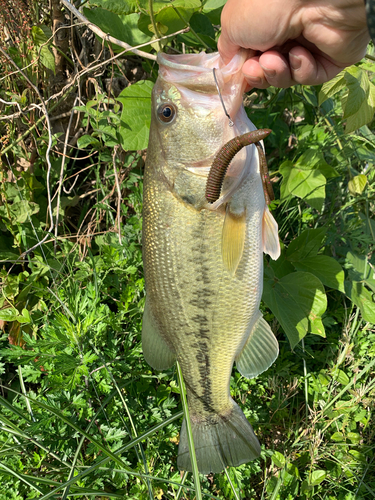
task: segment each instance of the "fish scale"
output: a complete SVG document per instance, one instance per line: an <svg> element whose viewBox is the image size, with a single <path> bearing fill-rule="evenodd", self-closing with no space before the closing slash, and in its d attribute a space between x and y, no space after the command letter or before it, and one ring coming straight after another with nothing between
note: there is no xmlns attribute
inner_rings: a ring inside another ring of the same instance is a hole
<svg viewBox="0 0 375 500"><path fill-rule="evenodd" d="M259 304L262 292L263 250L267 227L275 228L265 202L256 147L248 148L244 177L226 202L214 209L205 201L207 175L191 172L188 167L195 167L194 156L201 162L202 154L185 151L186 147L200 149L200 141L206 141L196 130L195 123L197 112L188 100L184 101L182 84L174 86L160 76L153 93L153 111L144 182L143 229L143 254L146 284L146 300L142 338L145 359L156 369L168 369L177 359L180 364L186 387L198 466L201 473L218 472L228 465L234 466L256 458L260 452L260 446L250 424L230 395L230 378L234 361L243 373L261 373L272 363L277 355L277 342L272 332L259 313ZM182 470L192 470L186 432L186 423L182 422L177 465ZM215 114L220 117L221 110L213 99L214 109L199 108L199 117L206 120L213 137L217 137ZM170 101L177 112L170 126L157 118L160 102L165 107ZM211 141L214 149L207 153L207 143L202 144L201 149L210 157L217 153L216 139ZM223 189L228 191L237 181L229 177L224 183ZM160 56L158 61L168 67L169 62ZM222 132L222 146L227 142L228 136ZM210 91L209 85L204 81L205 92ZM189 158L189 162L181 162L179 158ZM235 109L231 109L231 116L236 116Z"/></svg>

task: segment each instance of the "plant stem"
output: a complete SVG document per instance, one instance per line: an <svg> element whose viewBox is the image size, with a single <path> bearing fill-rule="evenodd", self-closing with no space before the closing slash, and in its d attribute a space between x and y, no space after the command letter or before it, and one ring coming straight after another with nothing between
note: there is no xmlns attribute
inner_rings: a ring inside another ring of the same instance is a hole
<svg viewBox="0 0 375 500"><path fill-rule="evenodd" d="M189 22L184 18L176 7L172 5L172 6L176 13L184 23L188 26L190 30L201 44L208 50L211 51L211 49L202 39L198 34L191 26Z"/></svg>
<svg viewBox="0 0 375 500"><path fill-rule="evenodd" d="M20 384L22 392L25 396L27 396L27 394L26 390L22 373L22 367L23 366L19 365L18 370L19 374ZM35 422L35 420L31 406L30 402L27 397L25 399L25 400L27 408L32 420Z"/></svg>
<svg viewBox="0 0 375 500"><path fill-rule="evenodd" d="M235 488L231 480L228 472L226 467L225 466L224 471L225 473L229 483L232 489L233 494L236 500L240 500L239 496L238 496Z"/></svg>
<svg viewBox="0 0 375 500"><path fill-rule="evenodd" d="M153 0L148 0L149 13L155 36L158 38L161 38L161 35L158 29L156 21L154 16L153 7ZM157 52L160 52L161 50L160 42L158 41L156 42L157 46Z"/></svg>
<svg viewBox="0 0 375 500"><path fill-rule="evenodd" d="M195 452L193 437L189 412L186 395L186 390L180 365L177 360L177 369L178 381L181 392L181 397L188 438L189 451L190 455L193 472L194 483L196 492L196 500L202 500L199 475Z"/></svg>
<svg viewBox="0 0 375 500"><path fill-rule="evenodd" d="M305 399L306 420L306 426L307 424L309 414L308 399L308 391L307 374L307 370L306 361L304 357L303 360L303 365L304 379ZM302 339L301 342L303 353L305 356L305 350L304 339Z"/></svg>

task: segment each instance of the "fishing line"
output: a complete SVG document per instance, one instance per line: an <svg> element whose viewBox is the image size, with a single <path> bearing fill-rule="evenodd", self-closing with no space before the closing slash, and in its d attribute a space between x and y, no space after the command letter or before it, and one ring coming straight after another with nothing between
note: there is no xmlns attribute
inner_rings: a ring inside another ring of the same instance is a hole
<svg viewBox="0 0 375 500"><path fill-rule="evenodd" d="M217 90L222 106L224 110L225 115L228 117L229 121L229 126L232 127L233 127L234 123L231 118L229 114L226 109L223 98L221 94L215 72L216 68L213 68L213 75L215 83Z"/></svg>

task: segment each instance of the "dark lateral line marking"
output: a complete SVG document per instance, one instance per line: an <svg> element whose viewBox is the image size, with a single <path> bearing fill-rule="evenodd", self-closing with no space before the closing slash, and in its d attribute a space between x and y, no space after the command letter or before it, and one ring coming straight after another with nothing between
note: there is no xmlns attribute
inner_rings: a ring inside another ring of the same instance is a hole
<svg viewBox="0 0 375 500"><path fill-rule="evenodd" d="M222 185L228 168L233 158L242 148L251 144L257 144L258 151L260 156L261 167L263 172L266 170L266 176L268 180L268 171L266 162L264 152L259 142L265 138L271 133L271 129L259 129L236 137L226 143L219 151L215 157L213 162L207 179L205 196L207 201L211 203L215 202L220 196ZM262 174L262 180L266 198L270 198L268 185L264 183L264 174Z"/></svg>

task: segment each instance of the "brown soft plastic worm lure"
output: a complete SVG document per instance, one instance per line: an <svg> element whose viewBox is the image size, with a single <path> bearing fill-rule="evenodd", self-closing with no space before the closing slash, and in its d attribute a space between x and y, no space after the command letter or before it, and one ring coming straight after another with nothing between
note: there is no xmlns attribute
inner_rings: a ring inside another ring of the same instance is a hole
<svg viewBox="0 0 375 500"><path fill-rule="evenodd" d="M251 144L255 144L258 150L260 161L260 171L262 179L263 187L266 203L269 204L274 198L272 186L269 180L268 171L265 155L262 147L259 142L265 138L271 133L271 129L259 129L236 137L226 143L220 150L215 157L209 173L206 185L206 191L205 195L206 199L209 203L213 203L219 198L224 178L231 161L234 157L242 148Z"/></svg>

